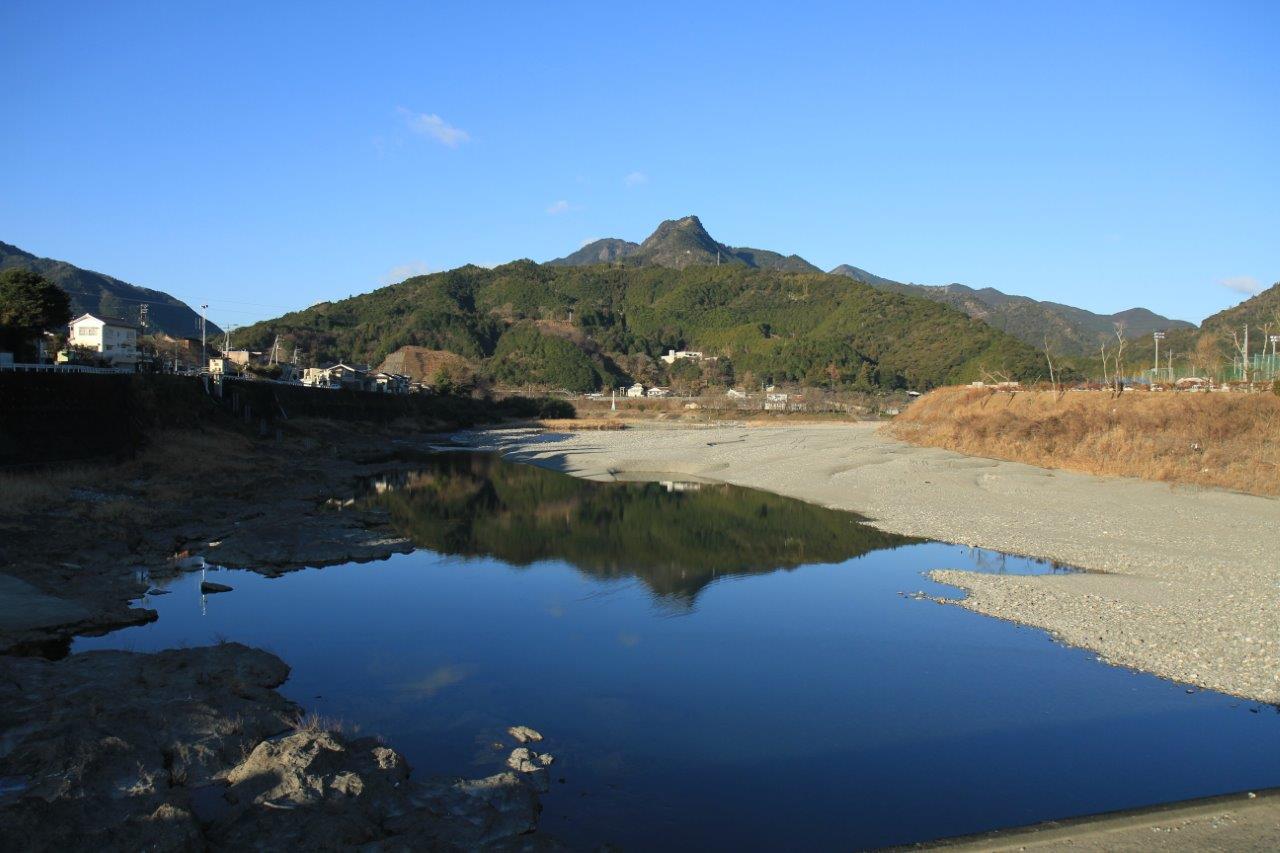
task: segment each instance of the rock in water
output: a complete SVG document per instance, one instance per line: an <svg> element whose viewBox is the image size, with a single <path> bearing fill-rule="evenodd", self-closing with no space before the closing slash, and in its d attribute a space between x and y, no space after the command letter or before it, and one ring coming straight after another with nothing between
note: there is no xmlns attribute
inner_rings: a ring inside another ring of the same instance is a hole
<svg viewBox="0 0 1280 853"><path fill-rule="evenodd" d="M200 587L202 594L208 594L228 592L234 589L230 586L214 582L202 581Z"/></svg>
<svg viewBox="0 0 1280 853"><path fill-rule="evenodd" d="M541 741L543 737L539 732L527 726L520 725L508 728L508 734L514 738L517 742L521 743Z"/></svg>
<svg viewBox="0 0 1280 853"><path fill-rule="evenodd" d="M520 747L513 750L507 760L507 765L512 769L524 775L528 783L536 790L543 792L549 791L549 782L548 773L545 768L552 763L553 759L550 755L539 754L525 747Z"/></svg>

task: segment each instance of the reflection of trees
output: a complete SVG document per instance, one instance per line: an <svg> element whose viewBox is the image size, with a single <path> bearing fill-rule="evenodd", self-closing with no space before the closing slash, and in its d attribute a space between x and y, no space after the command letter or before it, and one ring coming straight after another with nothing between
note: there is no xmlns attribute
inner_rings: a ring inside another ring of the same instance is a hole
<svg viewBox="0 0 1280 853"><path fill-rule="evenodd" d="M708 486L696 491L672 492L658 483L598 484L532 466L504 462L487 454L444 453L428 466L372 499L387 507L396 526L417 545L447 554L493 556L520 566L547 559L560 559L597 578L638 577L660 596L691 604L698 591L720 576L764 573L811 563L835 563L872 551L918 541L882 532L859 523L856 516L765 493L724 485Z"/></svg>

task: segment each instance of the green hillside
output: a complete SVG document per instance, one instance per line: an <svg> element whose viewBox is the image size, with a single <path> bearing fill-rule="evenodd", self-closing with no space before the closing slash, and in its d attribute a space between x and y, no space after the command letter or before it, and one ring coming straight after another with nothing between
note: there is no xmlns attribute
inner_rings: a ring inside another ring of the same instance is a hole
<svg viewBox="0 0 1280 853"><path fill-rule="evenodd" d="M297 344L310 363L346 359L375 364L404 345L451 351L472 359L484 359L492 376L506 384L544 384L578 391L634 377L650 380L666 378L665 367L655 360L669 348L695 348L722 359L715 369L720 381L794 381L809 384L923 388L975 378L985 369L1030 378L1042 372L1039 355L1027 345L962 313L927 300L884 292L840 276L755 269L739 263L684 268L612 266L568 267L518 261L492 269L471 266L415 278L363 295L320 305L246 328L236 334L237 346L266 347L277 333Z"/></svg>
<svg viewBox="0 0 1280 853"><path fill-rule="evenodd" d="M1203 331L1229 335L1232 330L1242 333L1244 324L1248 324L1251 329L1251 338L1255 333L1261 335L1265 327L1272 333L1280 333L1280 281L1269 288L1237 305L1206 318L1202 324Z"/></svg>
<svg viewBox="0 0 1280 853"><path fill-rule="evenodd" d="M1039 349L1044 347L1046 340L1056 354L1074 356L1093 356L1101 344L1111 344L1115 337L1116 323L1122 324L1126 339L1141 339L1155 331L1192 330L1195 326L1184 321L1169 319L1141 307L1106 315L1068 305L1007 294L993 288L974 289L960 284L937 286L906 284L885 279L847 265L832 270L888 291L923 297L954 307Z"/></svg>

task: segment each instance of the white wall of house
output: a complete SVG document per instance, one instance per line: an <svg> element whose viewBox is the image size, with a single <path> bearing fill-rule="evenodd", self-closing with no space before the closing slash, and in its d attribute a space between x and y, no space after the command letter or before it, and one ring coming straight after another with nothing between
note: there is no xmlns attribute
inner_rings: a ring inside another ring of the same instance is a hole
<svg viewBox="0 0 1280 853"><path fill-rule="evenodd" d="M86 314L72 321L68 338L68 345L89 348L99 352L102 358L114 364L133 364L137 362L137 330L133 327L117 325L92 315Z"/></svg>

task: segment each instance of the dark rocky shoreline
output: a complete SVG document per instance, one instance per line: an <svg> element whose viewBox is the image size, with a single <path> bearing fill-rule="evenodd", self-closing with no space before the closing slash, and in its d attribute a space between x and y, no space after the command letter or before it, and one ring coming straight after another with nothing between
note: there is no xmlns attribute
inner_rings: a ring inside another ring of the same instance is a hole
<svg viewBox="0 0 1280 853"><path fill-rule="evenodd" d="M306 567L382 559L413 548L392 530L385 512L358 508L353 499L368 476L409 469L438 437L318 422L296 426L289 442L248 442L233 433L210 430L205 438L229 450L188 483L191 498L179 504L165 498L181 487L181 471L99 470L124 477L117 488L72 490L66 503L0 521L0 649L0 834L9 850L344 849L559 849L558 842L535 833L547 772L535 755L516 755L494 774L480 779L415 779L402 755L374 738L350 736L326 721L309 719L274 689L288 678L289 666L272 654L235 643L146 654L110 651L68 654L71 638L154 620L156 612L132 606L155 578L198 569L204 561L273 576ZM99 521L101 505L113 506L113 523Z"/></svg>

